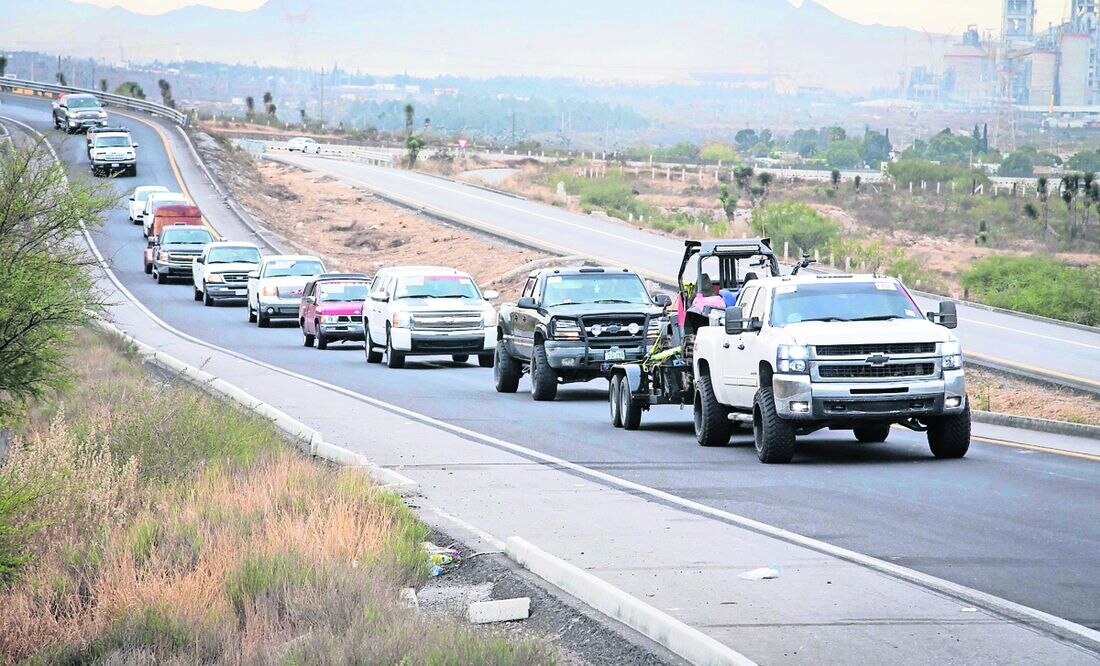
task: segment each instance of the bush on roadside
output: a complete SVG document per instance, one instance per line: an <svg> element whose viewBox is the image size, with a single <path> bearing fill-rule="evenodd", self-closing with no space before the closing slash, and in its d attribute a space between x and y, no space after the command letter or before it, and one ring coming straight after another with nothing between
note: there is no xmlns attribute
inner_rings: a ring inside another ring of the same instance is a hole
<svg viewBox="0 0 1100 666"><path fill-rule="evenodd" d="M1095 326L1100 324L1100 267L1079 267L1054 258L1039 256L1026 257L995 255L975 262L962 276L962 285L969 291L971 298L986 304L1071 322Z"/></svg>
<svg viewBox="0 0 1100 666"><path fill-rule="evenodd" d="M755 233L761 236L770 237L777 252L782 252L785 243L789 244L790 254L795 254L801 250L811 252L816 249L823 251L839 238L841 229L839 224L829 219L809 206L801 203L785 202L768 204L757 209L753 212L751 224Z"/></svg>

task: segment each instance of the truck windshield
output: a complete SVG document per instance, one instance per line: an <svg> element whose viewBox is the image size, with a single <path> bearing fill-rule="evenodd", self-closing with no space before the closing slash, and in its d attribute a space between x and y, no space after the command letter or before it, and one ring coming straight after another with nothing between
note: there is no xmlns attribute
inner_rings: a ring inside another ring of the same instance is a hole
<svg viewBox="0 0 1100 666"><path fill-rule="evenodd" d="M444 276L405 276L398 279L395 290L394 299L421 298L457 298L480 299L481 295L471 277L460 275L446 275Z"/></svg>
<svg viewBox="0 0 1100 666"><path fill-rule="evenodd" d="M317 275L325 271L321 263L315 260L276 260L268 264L264 272L264 277L307 276Z"/></svg>
<svg viewBox="0 0 1100 666"><path fill-rule="evenodd" d="M66 100L66 103L69 108L90 109L97 109L101 107L97 99L90 97L71 97Z"/></svg>
<svg viewBox="0 0 1100 666"><path fill-rule="evenodd" d="M261 257L258 249L246 247L222 247L209 250L207 263L211 264L216 263L259 263Z"/></svg>
<svg viewBox="0 0 1100 666"><path fill-rule="evenodd" d="M638 276L633 274L596 274L591 273L572 275L551 275L546 280L543 302L546 307L573 304L602 303L649 304L653 301Z"/></svg>
<svg viewBox="0 0 1100 666"><path fill-rule="evenodd" d="M193 227L189 228L174 228L163 230L161 237L161 245L174 244L205 244L213 241L212 236L209 231L201 227Z"/></svg>
<svg viewBox="0 0 1100 666"><path fill-rule="evenodd" d="M121 136L115 137L98 137L95 141L95 147L99 148L110 147L131 147L131 142L129 137Z"/></svg>
<svg viewBox="0 0 1100 666"><path fill-rule="evenodd" d="M806 321L868 321L898 319L922 319L919 308L900 287L897 283L891 280L872 282L836 282L817 284L804 284L778 287L773 302L770 321L773 328Z"/></svg>
<svg viewBox="0 0 1100 666"><path fill-rule="evenodd" d="M319 286L319 301L324 302L347 301L365 301L369 287L368 283L359 281L361 282L326 282Z"/></svg>

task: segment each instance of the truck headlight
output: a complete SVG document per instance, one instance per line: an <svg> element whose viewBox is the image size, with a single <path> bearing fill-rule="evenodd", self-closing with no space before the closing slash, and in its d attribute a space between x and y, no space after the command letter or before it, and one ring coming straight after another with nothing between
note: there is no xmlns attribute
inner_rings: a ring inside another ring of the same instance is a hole
<svg viewBox="0 0 1100 666"><path fill-rule="evenodd" d="M273 285L266 285L261 287L260 291L260 295L265 296L278 296L278 290L277 286Z"/></svg>
<svg viewBox="0 0 1100 666"><path fill-rule="evenodd" d="M168 261L168 253L163 251L159 251L161 252L158 252L157 259L160 261Z"/></svg>
<svg viewBox="0 0 1100 666"><path fill-rule="evenodd" d="M551 321L550 334L551 338L556 340L571 341L578 341L582 338L580 325L577 320L567 319L555 319Z"/></svg>
<svg viewBox="0 0 1100 666"><path fill-rule="evenodd" d="M208 283L222 283L225 281L223 275L219 273L212 273L205 278Z"/></svg>
<svg viewBox="0 0 1100 666"><path fill-rule="evenodd" d="M395 328L407 328L411 327L411 317L408 312L400 311L392 313L391 320L391 326Z"/></svg>
<svg viewBox="0 0 1100 666"><path fill-rule="evenodd" d="M943 356L942 363L943 370L956 370L962 368L962 356L960 343L956 341L949 341L941 344L941 352Z"/></svg>
<svg viewBox="0 0 1100 666"><path fill-rule="evenodd" d="M323 315L321 318L322 323L327 324L336 324L339 320L339 315Z"/></svg>
<svg viewBox="0 0 1100 666"><path fill-rule="evenodd" d="M491 308L485 309L482 314L482 324L484 328L495 327L497 323L497 314L495 310Z"/></svg>
<svg viewBox="0 0 1100 666"><path fill-rule="evenodd" d="M777 357L776 368L777 372L787 374L803 374L807 372L808 368L808 360L810 356L809 347L798 345L779 345L777 351Z"/></svg>

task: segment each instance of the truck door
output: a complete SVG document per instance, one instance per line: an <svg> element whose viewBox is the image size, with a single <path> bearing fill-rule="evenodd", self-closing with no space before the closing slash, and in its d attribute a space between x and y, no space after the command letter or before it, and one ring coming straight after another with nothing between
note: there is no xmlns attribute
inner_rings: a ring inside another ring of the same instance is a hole
<svg viewBox="0 0 1100 666"><path fill-rule="evenodd" d="M535 327L537 322L536 314L534 310L516 307L512 310L510 315L512 319L510 323L513 339L514 354L518 357L525 359L530 359L533 353ZM537 276L531 276L528 281L521 296L528 296L533 298L537 303L541 304L542 293L544 281L539 280Z"/></svg>
<svg viewBox="0 0 1100 666"><path fill-rule="evenodd" d="M731 335L726 335L719 353L720 359L719 365L722 385L720 391L719 397L723 402L732 403L737 397L746 372L744 358L745 354L741 347L741 336ZM757 294L761 290L757 287L746 287L740 294L737 302L742 308L744 317L748 319Z"/></svg>
<svg viewBox="0 0 1100 666"><path fill-rule="evenodd" d="M390 276L384 272L380 272L375 278L372 284L368 299L364 307L364 313L367 320L368 330L368 345L372 340L377 344L382 344L385 340L386 332L388 288L390 280Z"/></svg>
<svg viewBox="0 0 1100 666"><path fill-rule="evenodd" d="M759 369L761 360L775 363L766 349L768 343L762 338L762 331L746 331L730 342L733 355L731 364L737 376L736 387L733 397L735 404L742 406L751 405L756 392L759 387ZM765 288L753 289L754 300L746 316L748 320L757 319L767 325L768 305L771 299L771 292Z"/></svg>

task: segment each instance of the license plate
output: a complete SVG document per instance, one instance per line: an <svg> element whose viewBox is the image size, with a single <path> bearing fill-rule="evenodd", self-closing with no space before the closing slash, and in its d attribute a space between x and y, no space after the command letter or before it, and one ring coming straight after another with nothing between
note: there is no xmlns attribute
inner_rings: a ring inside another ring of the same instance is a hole
<svg viewBox="0 0 1100 666"><path fill-rule="evenodd" d="M626 356L625 350L617 349L610 349L605 352L604 357L606 361L621 361L625 360Z"/></svg>
<svg viewBox="0 0 1100 666"><path fill-rule="evenodd" d="M112 163L111 166L113 168L117 168L121 165L117 163Z"/></svg>
<svg viewBox="0 0 1100 666"><path fill-rule="evenodd" d="M247 289L237 289L232 293L237 296L243 296L247 295Z"/></svg>

